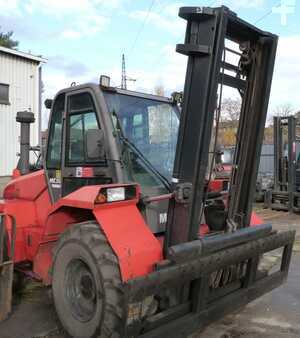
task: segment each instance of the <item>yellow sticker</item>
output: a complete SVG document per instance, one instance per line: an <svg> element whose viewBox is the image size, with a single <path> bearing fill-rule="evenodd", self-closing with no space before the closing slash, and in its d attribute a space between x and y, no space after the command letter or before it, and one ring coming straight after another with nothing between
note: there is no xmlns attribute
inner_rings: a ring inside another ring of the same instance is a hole
<svg viewBox="0 0 300 338"><path fill-rule="evenodd" d="M55 175L55 176L57 179L61 179L61 170L56 170Z"/></svg>

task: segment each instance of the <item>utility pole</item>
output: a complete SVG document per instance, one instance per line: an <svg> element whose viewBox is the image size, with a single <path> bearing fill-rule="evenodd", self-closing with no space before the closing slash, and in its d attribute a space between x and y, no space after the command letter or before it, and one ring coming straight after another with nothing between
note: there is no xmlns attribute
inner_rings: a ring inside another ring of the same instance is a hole
<svg viewBox="0 0 300 338"><path fill-rule="evenodd" d="M125 89L126 91L127 87L127 81L131 81L134 82L137 80L132 78L127 77L126 72L126 67L125 56L126 55L122 54L122 74L121 85L121 89Z"/></svg>
<svg viewBox="0 0 300 338"><path fill-rule="evenodd" d="M127 84L126 71L125 56L126 55L122 54L122 73L121 88L123 89L127 89Z"/></svg>

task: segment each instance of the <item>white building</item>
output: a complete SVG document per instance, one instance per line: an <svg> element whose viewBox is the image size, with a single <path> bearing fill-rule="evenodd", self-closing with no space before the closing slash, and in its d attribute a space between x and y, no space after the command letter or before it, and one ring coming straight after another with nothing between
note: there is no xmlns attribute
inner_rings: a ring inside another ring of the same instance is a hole
<svg viewBox="0 0 300 338"><path fill-rule="evenodd" d="M36 121L31 127L31 145L37 145L39 142L39 138L41 127L41 93L42 89L41 74L41 66L47 60L36 56L0 46L0 176L10 176L18 161L17 153L19 152L19 124L16 123L16 113L19 111L29 110L34 113Z"/></svg>

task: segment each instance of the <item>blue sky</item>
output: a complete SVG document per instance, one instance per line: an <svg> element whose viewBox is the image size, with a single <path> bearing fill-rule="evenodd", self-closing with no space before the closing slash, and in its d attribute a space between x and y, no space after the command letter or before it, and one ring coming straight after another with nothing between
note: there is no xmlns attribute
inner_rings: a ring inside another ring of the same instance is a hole
<svg viewBox="0 0 300 338"><path fill-rule="evenodd" d="M138 80L133 83L130 88L150 92L158 85L163 85L166 93L183 88L186 58L175 53L175 44L182 42L185 29L185 21L177 17L178 7L190 5L204 6L209 5L217 6L223 4L237 12L240 17L280 36L280 40L272 91L270 113L280 104L291 103L295 110L300 108L299 84L300 80L300 0L245 0L211 1L133 0L0 0L0 24L3 30L14 30L16 39L20 41L19 50L30 51L34 54L42 55L49 60L44 67L45 96L52 96L58 90L74 81L78 83L98 80L100 74L111 75L114 85L120 85L122 52L126 55L128 75ZM287 16L287 24L282 26L280 14L272 13L272 8L285 4L292 13Z"/></svg>

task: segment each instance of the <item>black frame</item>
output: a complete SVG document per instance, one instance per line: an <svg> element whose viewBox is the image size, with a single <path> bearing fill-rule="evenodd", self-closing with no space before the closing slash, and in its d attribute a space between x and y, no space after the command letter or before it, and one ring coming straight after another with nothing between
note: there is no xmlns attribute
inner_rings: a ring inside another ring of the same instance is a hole
<svg viewBox="0 0 300 338"><path fill-rule="evenodd" d="M237 135L237 142L233 166L234 170L231 178L228 217L239 228L249 226L254 195L265 122L266 118L278 38L273 34L265 32L238 18L236 14L224 6L219 8L185 7L181 8L179 16L187 20L187 26L185 44L177 46L177 51L188 56L188 64L184 92L184 96L173 177L174 192L179 191L181 185L190 184L191 188L185 201L173 201L169 206L166 248L172 245L197 239L200 219L203 211L199 207L199 201L203 201L205 192L205 177L208 165L209 148L216 105L218 85L225 85L238 89L242 98L242 106ZM224 57L225 49L225 39L231 40L243 47L243 58L245 62L238 68L225 62ZM236 76L225 75L225 70L235 70Z"/></svg>
<svg viewBox="0 0 300 338"><path fill-rule="evenodd" d="M45 162L45 168L52 170L59 170L61 167L61 159L58 166L52 166L54 165L49 166L50 159L48 158L50 149L49 150L50 144L50 137L52 133L53 129L53 117L55 105L53 103L49 120L48 132L48 135L46 147ZM57 95L56 96L55 101L56 103L59 98L60 100L60 96L63 97L64 103L65 106L65 93L61 93ZM63 136L63 135L61 135L61 140L62 138L61 145L61 153L62 155ZM63 121L62 123L62 134L63 134ZM62 114L63 116L63 111Z"/></svg>
<svg viewBox="0 0 300 338"><path fill-rule="evenodd" d="M108 164L104 160L100 161L86 161L70 162L68 158L68 153L70 145L70 118L71 116L82 115L93 112L95 114L99 130L100 129L102 129L101 125L99 121L99 117L95 108L95 105L93 101L93 98L89 92L82 92L81 94L86 94L90 95L92 102L92 106L89 108L80 109L76 110L71 110L69 103L70 102L66 102L68 108L66 112L66 121L65 126L66 124L65 141L65 152L65 156L64 160L65 166L70 167L76 167L80 166L85 167L83 166L94 167ZM75 94L69 95L67 97L68 101L74 95L80 95L80 93L79 94ZM84 120L83 122L83 127L84 125Z"/></svg>
<svg viewBox="0 0 300 338"><path fill-rule="evenodd" d="M6 105L10 105L9 95L10 91L10 86L9 84L1 83L0 82L0 86L3 86L7 88L7 99L1 99L1 96L0 99L0 104Z"/></svg>

